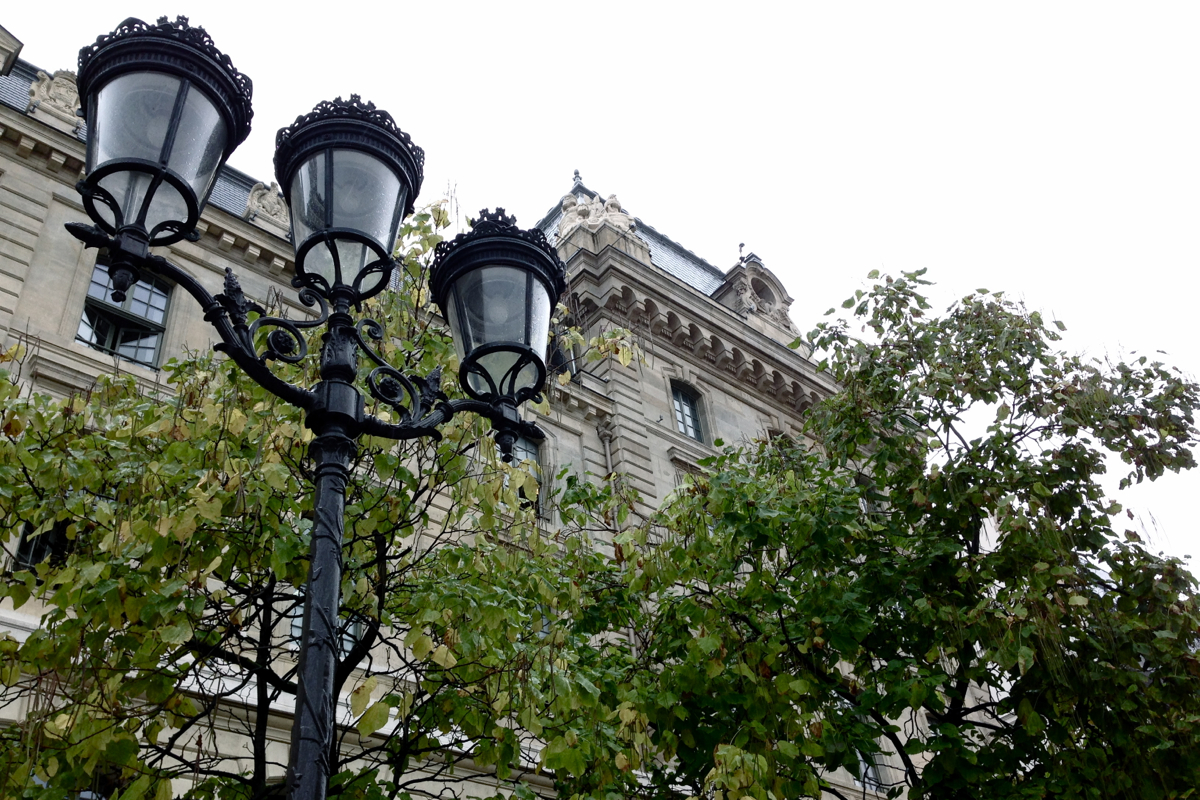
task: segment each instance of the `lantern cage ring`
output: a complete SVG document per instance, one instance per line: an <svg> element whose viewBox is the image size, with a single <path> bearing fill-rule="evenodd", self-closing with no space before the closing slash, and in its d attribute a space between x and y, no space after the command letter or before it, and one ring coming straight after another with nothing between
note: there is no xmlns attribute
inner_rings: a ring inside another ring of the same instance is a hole
<svg viewBox="0 0 1200 800"><path fill-rule="evenodd" d="M547 371L543 360L534 354L528 346L514 342L499 342L480 345L465 357L460 367L460 381L464 389L471 397L486 403L512 400L517 406L526 401L541 402L542 398L539 387L543 386L547 376ZM519 352L518 358L497 382L485 367L479 363L482 358L497 352ZM531 386L516 388L516 379L527 366L533 366L536 371L536 378ZM481 392L474 389L470 380L473 375L481 378L487 385L489 391Z"/></svg>
<svg viewBox="0 0 1200 800"><path fill-rule="evenodd" d="M150 246L170 245L184 239L197 241L200 235L195 229L200 213L193 189L179 176L154 161L126 159L118 162L111 162L92 171L87 177L75 184L89 217L104 233L115 234L125 228L145 229L137 220L153 200L161 185L165 183L174 188L187 205L187 218L183 220L166 220L144 234ZM127 212L100 183L104 178L119 172L139 172L151 175L150 183L143 196L142 205L133 215L131 223L127 218ZM97 207L97 202L112 211L114 223L105 222Z"/></svg>
<svg viewBox="0 0 1200 800"><path fill-rule="evenodd" d="M374 296L387 287L396 262L389 253L385 252L373 239L357 230L346 228L330 228L310 236L297 248L295 260L298 272L292 280L292 285L297 288L306 288L316 292L326 299L331 299L338 289L348 285L342 279L341 255L337 246L338 242L353 242L362 245L375 255L375 259L362 267L348 287L352 293L351 303L360 311L362 301ZM332 283L322 275L305 270L301 267L312 250L323 244L332 256L335 279ZM368 278L379 275L379 279L364 290L363 285Z"/></svg>

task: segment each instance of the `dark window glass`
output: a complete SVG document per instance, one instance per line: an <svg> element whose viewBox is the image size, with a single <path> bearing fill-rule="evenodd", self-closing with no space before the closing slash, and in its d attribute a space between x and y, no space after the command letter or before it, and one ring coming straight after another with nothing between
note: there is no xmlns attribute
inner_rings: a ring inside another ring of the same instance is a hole
<svg viewBox="0 0 1200 800"><path fill-rule="evenodd" d="M48 561L53 565L61 564L69 553L72 542L67 537L68 520L62 520L54 523L52 527L35 536L36 527L31 523L25 524L18 542L13 562L13 571L35 571L38 565Z"/></svg>
<svg viewBox="0 0 1200 800"><path fill-rule="evenodd" d="M700 424L699 405L698 395L683 386L672 384L672 392L676 423L679 432L699 441L704 441Z"/></svg>
<svg viewBox="0 0 1200 800"><path fill-rule="evenodd" d="M130 289L124 302L119 305L111 300L112 287L107 265L98 262L94 269L76 339L94 348L149 367L157 367L168 304L169 291L165 285L152 279L141 280Z"/></svg>

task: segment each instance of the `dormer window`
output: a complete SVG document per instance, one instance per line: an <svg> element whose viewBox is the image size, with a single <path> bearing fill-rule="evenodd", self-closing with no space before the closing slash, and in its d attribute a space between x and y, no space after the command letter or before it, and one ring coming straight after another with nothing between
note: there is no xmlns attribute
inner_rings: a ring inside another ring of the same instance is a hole
<svg viewBox="0 0 1200 800"><path fill-rule="evenodd" d="M699 394L689 387L672 381L672 392L677 430L681 433L700 442L705 441L701 424Z"/></svg>

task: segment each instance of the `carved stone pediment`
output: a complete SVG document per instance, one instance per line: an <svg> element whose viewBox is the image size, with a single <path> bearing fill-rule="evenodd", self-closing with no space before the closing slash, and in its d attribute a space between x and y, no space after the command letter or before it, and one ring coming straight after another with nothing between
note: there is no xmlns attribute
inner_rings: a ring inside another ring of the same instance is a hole
<svg viewBox="0 0 1200 800"><path fill-rule="evenodd" d="M79 129L82 121L78 114L80 102L75 73L67 70L58 70L51 75L39 70L36 80L31 83L29 90L30 99L25 112L62 131L73 134Z"/></svg>
<svg viewBox="0 0 1200 800"><path fill-rule="evenodd" d="M248 221L257 222L262 226L284 235L290 230L290 218L289 211L277 183L273 182L268 186L260 181L251 188L244 217Z"/></svg>
<svg viewBox="0 0 1200 800"><path fill-rule="evenodd" d="M791 341L797 333L788 313L793 301L774 274L765 268L759 258L752 253L742 258L727 274L725 282L713 296L719 302L746 318L748 322L777 339Z"/></svg>

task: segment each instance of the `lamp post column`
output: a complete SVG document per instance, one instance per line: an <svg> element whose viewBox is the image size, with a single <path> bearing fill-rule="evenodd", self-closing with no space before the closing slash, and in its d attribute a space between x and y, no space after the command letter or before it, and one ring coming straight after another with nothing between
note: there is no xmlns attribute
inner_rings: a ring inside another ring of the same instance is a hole
<svg viewBox="0 0 1200 800"><path fill-rule="evenodd" d="M309 447L315 470L314 522L310 547L310 568L305 597L299 659L295 719L293 727L287 780L290 800L324 800L333 766L334 729L336 724L335 670L337 665L340 594L346 489L363 415L363 398L353 384L357 371L357 358L348 301L338 298L323 342L320 373L323 380L313 389L317 401L308 413L306 423L316 436Z"/></svg>

